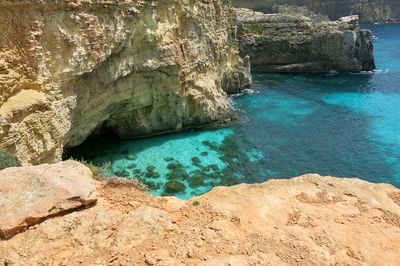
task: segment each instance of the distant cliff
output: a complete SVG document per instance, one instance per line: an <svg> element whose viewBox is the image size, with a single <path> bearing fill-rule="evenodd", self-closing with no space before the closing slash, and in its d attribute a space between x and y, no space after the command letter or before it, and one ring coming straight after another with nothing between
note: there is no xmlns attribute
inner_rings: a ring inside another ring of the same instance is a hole
<svg viewBox="0 0 400 266"><path fill-rule="evenodd" d="M238 35L241 56L250 56L252 69L258 71L304 73L326 73L332 71L349 72L369 71L375 69L372 33L368 30L359 29L357 16L343 17L336 21L331 21L319 15L311 14L305 15L301 13L287 12L276 14L266 14L243 8L236 8L238 23Z"/></svg>
<svg viewBox="0 0 400 266"><path fill-rule="evenodd" d="M337 19L344 16L353 15L359 15L361 22L389 21L396 20L400 20L400 0L233 0L234 5L238 7L252 8L257 10L272 11L274 5L281 5L285 4L292 5L302 5L307 7L313 11L329 16L330 19Z"/></svg>

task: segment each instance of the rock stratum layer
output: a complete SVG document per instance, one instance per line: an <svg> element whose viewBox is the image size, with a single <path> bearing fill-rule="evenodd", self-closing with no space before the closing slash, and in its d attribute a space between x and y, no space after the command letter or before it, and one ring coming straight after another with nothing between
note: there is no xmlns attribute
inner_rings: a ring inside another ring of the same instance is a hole
<svg viewBox="0 0 400 266"><path fill-rule="evenodd" d="M385 184L373 184L356 179L343 179L313 175L306 175L288 180L271 180L263 184L216 188L209 193L186 202L172 197L153 197L126 184L97 183L98 201L94 207L49 219L5 241L0 241L0 263L7 265L213 265L400 265L400 190ZM0 172L0 174L14 172L14 176L7 175L9 180L1 179L0 186L26 175L29 168L16 168ZM71 173L71 168L65 167L64 172L60 166L38 166L34 171L44 170L61 175ZM49 190L42 190L42 194L48 198L48 205L58 202ZM87 173L81 167L74 166L78 173ZM33 197L32 205L40 201L40 197ZM22 187L18 189L29 191L30 187ZM63 183L65 189L71 184Z"/></svg>
<svg viewBox="0 0 400 266"><path fill-rule="evenodd" d="M335 20L343 16L358 15L362 22L378 22L395 21L400 20L400 2L397 0L232 0L235 6L239 7L250 8L272 12L277 5L299 5L304 6L315 12L326 15Z"/></svg>
<svg viewBox="0 0 400 266"><path fill-rule="evenodd" d="M238 23L238 34L241 56L250 56L252 69L260 71L281 72L324 73L331 71L348 72L369 71L375 69L373 42L373 37L371 31L359 29L358 16L343 17L336 21L329 21L318 15L305 16L299 13L290 13L268 14L238 7L236 10Z"/></svg>
<svg viewBox="0 0 400 266"><path fill-rule="evenodd" d="M121 137L135 137L180 130L184 128L208 125L217 121L230 120L234 115L226 93L238 91L249 86L251 82L248 60L244 62L238 55L234 16L230 0L201 1L193 0L118 1L114 0L8 1L0 2L0 148L5 148L14 153L25 162L36 164L60 160L65 148L79 145L90 135L105 129L111 129Z"/></svg>

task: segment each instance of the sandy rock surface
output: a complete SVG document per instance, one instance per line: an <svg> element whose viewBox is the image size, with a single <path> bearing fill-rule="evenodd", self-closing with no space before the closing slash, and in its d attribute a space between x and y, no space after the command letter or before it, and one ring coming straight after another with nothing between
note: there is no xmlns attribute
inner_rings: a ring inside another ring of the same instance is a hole
<svg viewBox="0 0 400 266"><path fill-rule="evenodd" d="M25 230L29 226L36 224L48 218L65 214L78 208L93 205L96 201L97 194L95 184L93 181L91 172L85 167L78 163L73 161L67 161L52 165L43 165L31 167L15 168L10 168L0 171L0 238L9 238L18 233Z"/></svg>
<svg viewBox="0 0 400 266"><path fill-rule="evenodd" d="M288 180L273 180L257 185L240 185L228 188L217 188L207 194L189 201L184 201L174 198L151 197L146 193L126 185L98 184L98 191L101 196L96 206L60 217L55 217L33 227L9 240L0 242L0 258L8 265L334 265L400 265L400 190L386 184L373 184L355 179L343 179L313 175L306 175Z"/></svg>

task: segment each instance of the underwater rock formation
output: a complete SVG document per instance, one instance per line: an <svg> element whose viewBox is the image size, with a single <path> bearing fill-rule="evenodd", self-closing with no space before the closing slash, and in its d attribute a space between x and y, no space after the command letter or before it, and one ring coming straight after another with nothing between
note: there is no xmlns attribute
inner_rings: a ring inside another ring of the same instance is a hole
<svg viewBox="0 0 400 266"><path fill-rule="evenodd" d="M238 7L249 8L271 12L279 5L297 5L304 6L315 12L329 16L329 18L335 20L343 16L358 15L362 22L378 22L395 21L400 20L400 1L396 0L267 0L232 0L233 4Z"/></svg>
<svg viewBox="0 0 400 266"><path fill-rule="evenodd" d="M238 35L241 56L250 56L252 69L258 71L281 72L322 73L333 71L344 72L350 72L369 71L375 69L372 33L368 30L359 29L358 16L343 17L336 21L330 21L318 15L306 16L302 14L294 13L267 14L243 8L236 8L238 23Z"/></svg>
<svg viewBox="0 0 400 266"><path fill-rule="evenodd" d="M400 265L400 256L398 246L400 242L400 190L388 184L374 184L356 179L344 179L314 175L305 175L300 177L287 180L271 180L263 184L251 185L242 184L232 187L219 187L200 197L185 202L173 197L154 197L127 184L97 184L98 202L94 207L49 219L5 241L0 241L0 264L9 265L63 264L68 265L263 265L349 265ZM9 182L13 182L14 178L10 177Z"/></svg>
<svg viewBox="0 0 400 266"><path fill-rule="evenodd" d="M7 0L0 2L0 147L16 154L22 161L36 164L61 160L64 149L79 145L92 134L109 128L123 138L144 136L208 125L214 122L229 121L235 115L226 93L237 92L250 86L251 79L248 59L243 61L238 54L234 13L229 0L202 1L193 0L145 1L88 0L60 1L15 1Z"/></svg>

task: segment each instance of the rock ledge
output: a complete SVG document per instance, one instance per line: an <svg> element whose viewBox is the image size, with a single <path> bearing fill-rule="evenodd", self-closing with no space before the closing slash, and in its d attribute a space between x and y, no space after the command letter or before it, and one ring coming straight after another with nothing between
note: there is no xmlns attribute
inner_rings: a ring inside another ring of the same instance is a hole
<svg viewBox="0 0 400 266"><path fill-rule="evenodd" d="M171 197L153 197L128 185L118 184L96 184L100 197L94 207L47 220L8 240L0 242L0 264L13 265L59 264L70 265L278 265L400 265L399 245L400 241L400 190L385 184L374 184L356 179L345 179L315 175L306 175L289 180L271 180L263 184L216 188L209 193L189 201L184 201ZM56 165L53 169L43 166L50 172L60 168Z"/></svg>

